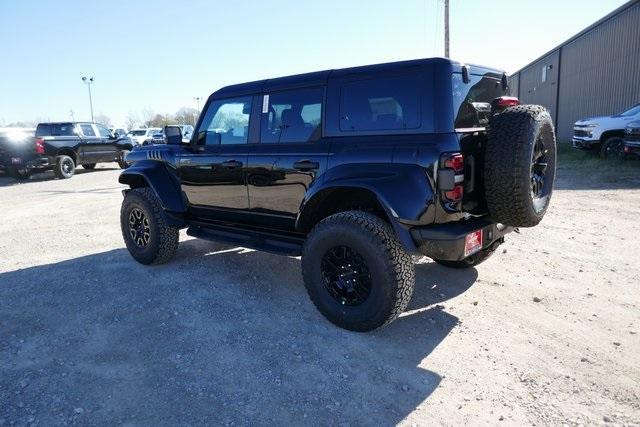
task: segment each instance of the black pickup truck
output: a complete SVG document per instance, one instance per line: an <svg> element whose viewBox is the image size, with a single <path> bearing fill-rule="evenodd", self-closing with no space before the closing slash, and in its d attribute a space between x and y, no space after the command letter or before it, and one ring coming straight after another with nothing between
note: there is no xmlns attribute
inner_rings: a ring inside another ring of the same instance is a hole
<svg viewBox="0 0 640 427"><path fill-rule="evenodd" d="M124 160L125 156L132 148L133 144L131 140L125 137L115 137L109 129L99 124L84 122L58 122L56 123L39 123L34 134L18 133L6 133L0 136L0 170L4 170L17 179L26 179L34 172L52 169L58 178L69 178L73 176L76 167L80 165L85 169L94 169L97 163L108 162L117 162L122 169L126 168L127 164Z"/></svg>
<svg viewBox="0 0 640 427"><path fill-rule="evenodd" d="M542 106L520 105L518 99L508 96L507 79L503 71L436 58L311 73L229 86L214 92L208 99L190 142L184 144L179 128L165 127L167 144L141 147L129 153L128 160L134 163L120 175L119 181L128 185L121 210L121 229L129 253L142 264L158 264L170 260L178 246L179 228L186 228L191 236L293 256L302 256L303 280L313 303L332 323L347 329L366 332L391 322L407 307L414 288L414 267L411 254L423 254L450 268L471 268L487 259L515 227L537 226L548 208L555 175L556 145L553 125L549 114Z"/></svg>

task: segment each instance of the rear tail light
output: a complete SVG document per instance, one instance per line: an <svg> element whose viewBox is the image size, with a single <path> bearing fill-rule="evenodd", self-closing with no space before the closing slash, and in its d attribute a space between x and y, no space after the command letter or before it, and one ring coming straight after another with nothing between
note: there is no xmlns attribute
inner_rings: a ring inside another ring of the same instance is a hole
<svg viewBox="0 0 640 427"><path fill-rule="evenodd" d="M43 138L36 138L35 143L35 150L37 154L43 154L45 153L44 140Z"/></svg>
<svg viewBox="0 0 640 427"><path fill-rule="evenodd" d="M440 181L439 183L445 203L457 203L462 200L464 192L463 188L464 180L464 156L460 153L450 153L442 156L440 166L439 177Z"/></svg>
<svg viewBox="0 0 640 427"><path fill-rule="evenodd" d="M491 104L494 109L504 109L511 106L519 105L520 103L519 99L517 97L505 96L500 96L502 97L495 98L492 102Z"/></svg>
<svg viewBox="0 0 640 427"><path fill-rule="evenodd" d="M463 196L463 186L461 185L455 185L453 190L447 191L444 192L444 194L445 198L452 202L457 202L462 200Z"/></svg>
<svg viewBox="0 0 640 427"><path fill-rule="evenodd" d="M443 165L445 168L452 169L457 173L462 173L464 168L464 159L462 154L457 153L446 157L443 161Z"/></svg>

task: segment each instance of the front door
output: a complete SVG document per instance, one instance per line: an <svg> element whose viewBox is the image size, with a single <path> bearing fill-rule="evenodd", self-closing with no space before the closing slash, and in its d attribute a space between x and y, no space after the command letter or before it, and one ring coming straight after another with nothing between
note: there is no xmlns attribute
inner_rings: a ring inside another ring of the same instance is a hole
<svg viewBox="0 0 640 427"><path fill-rule="evenodd" d="M270 218L272 223L293 223L298 212L302 201L309 188L315 183L317 178L326 168L326 160L329 149L329 141L321 136L322 128L321 122L324 91L322 87L307 88L268 93L263 96L260 130L260 143L255 145L249 155L249 166L247 178L251 212Z"/></svg>
<svg viewBox="0 0 640 427"><path fill-rule="evenodd" d="M193 146L177 158L177 166L182 188L188 200L191 210L197 216L218 217L226 211L235 210L247 210L249 206L246 182L246 173L248 158L248 139L252 97L240 97L231 99L210 101Z"/></svg>

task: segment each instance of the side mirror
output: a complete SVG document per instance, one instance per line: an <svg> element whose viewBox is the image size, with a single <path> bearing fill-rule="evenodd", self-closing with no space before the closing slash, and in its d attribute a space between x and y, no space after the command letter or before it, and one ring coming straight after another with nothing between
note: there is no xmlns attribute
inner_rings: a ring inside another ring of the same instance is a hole
<svg viewBox="0 0 640 427"><path fill-rule="evenodd" d="M164 133L166 140L167 144L172 145L178 145L182 144L182 134L180 126L164 126Z"/></svg>

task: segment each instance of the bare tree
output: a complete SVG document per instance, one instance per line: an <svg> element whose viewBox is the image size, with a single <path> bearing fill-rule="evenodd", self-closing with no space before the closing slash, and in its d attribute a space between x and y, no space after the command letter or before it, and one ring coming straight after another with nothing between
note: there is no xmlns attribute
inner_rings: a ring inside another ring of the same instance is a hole
<svg viewBox="0 0 640 427"><path fill-rule="evenodd" d="M107 127L113 127L112 121L109 117L102 113L99 113L94 116L94 121Z"/></svg>
<svg viewBox="0 0 640 427"><path fill-rule="evenodd" d="M145 127L151 127L151 124L155 116L155 114L152 109L146 108L142 110L140 114L142 119L142 125Z"/></svg>
<svg viewBox="0 0 640 427"><path fill-rule="evenodd" d="M182 107L174 114L175 120L178 124L184 124L195 125L198 115L198 110L194 108L186 107Z"/></svg>
<svg viewBox="0 0 640 427"><path fill-rule="evenodd" d="M130 130L138 126L138 124L140 121L138 114L132 111L129 111L125 119L125 125L127 130Z"/></svg>

